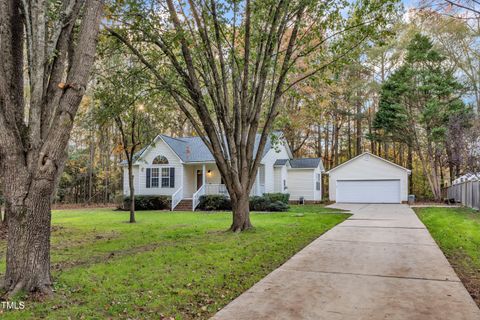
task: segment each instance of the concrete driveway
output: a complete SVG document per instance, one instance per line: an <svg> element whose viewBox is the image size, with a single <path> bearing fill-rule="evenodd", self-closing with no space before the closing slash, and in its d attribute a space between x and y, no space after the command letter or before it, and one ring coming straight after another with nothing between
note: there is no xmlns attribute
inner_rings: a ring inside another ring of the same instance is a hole
<svg viewBox="0 0 480 320"><path fill-rule="evenodd" d="M331 207L351 210L353 216L324 234L294 256L279 268L275 270L216 314L212 319L326 319L330 320L343 319L408 319L417 320L430 319L441 320L480 319L480 312L448 262L422 223L407 205L391 204L338 204Z"/></svg>

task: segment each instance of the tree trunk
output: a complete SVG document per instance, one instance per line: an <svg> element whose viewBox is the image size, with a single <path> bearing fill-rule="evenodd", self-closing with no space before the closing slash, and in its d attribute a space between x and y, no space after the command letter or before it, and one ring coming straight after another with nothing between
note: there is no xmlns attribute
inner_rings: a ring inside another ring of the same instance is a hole
<svg viewBox="0 0 480 320"><path fill-rule="evenodd" d="M129 161L128 166L128 177L129 181L130 201L130 218L129 222L131 223L135 223L136 222L135 217L135 200L134 181L133 170L132 165L132 161Z"/></svg>
<svg viewBox="0 0 480 320"><path fill-rule="evenodd" d="M329 123L328 121L325 125L324 134L325 132L324 147L324 160L325 158L324 165L326 166L325 169L328 170L331 168L331 156L329 156Z"/></svg>
<svg viewBox="0 0 480 320"><path fill-rule="evenodd" d="M7 236L6 270L3 284L10 297L22 290L29 292L35 291L47 294L52 292L51 287L52 283L50 273L50 238L51 204L57 178L61 173L61 169L48 160L35 170L29 170L21 164L19 154L13 153L3 167L4 171L5 210L8 227Z"/></svg>
<svg viewBox="0 0 480 320"><path fill-rule="evenodd" d="M355 126L356 130L356 156L360 155L362 151L362 123L361 104L359 94L357 94L357 98L358 100L356 104L356 118L355 116L356 122Z"/></svg>
<svg viewBox="0 0 480 320"><path fill-rule="evenodd" d="M350 115L348 115L347 121L348 125L347 130L347 135L348 153L348 159L351 159L352 157L352 147L351 130L351 122Z"/></svg>
<svg viewBox="0 0 480 320"><path fill-rule="evenodd" d="M407 169L411 170L411 173L409 179L409 193L412 194L413 194L414 190L413 192L413 149L411 145L409 144L408 143L407 158Z"/></svg>
<svg viewBox="0 0 480 320"><path fill-rule="evenodd" d="M237 195L237 199L232 199L233 222L229 230L235 232L240 232L249 229L253 227L250 221L249 195L248 192L242 192Z"/></svg>

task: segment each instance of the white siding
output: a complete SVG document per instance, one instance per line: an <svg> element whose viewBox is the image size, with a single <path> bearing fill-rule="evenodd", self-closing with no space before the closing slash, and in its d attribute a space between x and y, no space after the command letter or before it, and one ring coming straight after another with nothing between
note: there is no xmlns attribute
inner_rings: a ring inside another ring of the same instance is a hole
<svg viewBox="0 0 480 320"><path fill-rule="evenodd" d="M183 188L184 198L191 198L193 193L196 191L196 170L197 166L191 165L186 165L185 164L184 169Z"/></svg>
<svg viewBox="0 0 480 320"><path fill-rule="evenodd" d="M185 173L183 181L183 190L184 198L191 198L193 194L197 191L197 170L202 171L202 164L185 164L184 167L184 171ZM206 174L205 177L206 184L221 184L221 176L216 164L212 163L208 163L204 165ZM210 170L210 173L207 172Z"/></svg>
<svg viewBox="0 0 480 320"><path fill-rule="evenodd" d="M400 180L400 197L401 201L408 201L408 173L406 170L389 163L367 153L362 155L337 169L330 172L329 177L329 197L331 201L336 201L336 184L337 180L393 180L397 179Z"/></svg>
<svg viewBox="0 0 480 320"><path fill-rule="evenodd" d="M270 149L264 157L261 163L265 166L265 192L270 193L275 192L274 179L274 169L273 165L277 159L290 159L286 148L284 144L279 144L274 148Z"/></svg>
<svg viewBox="0 0 480 320"><path fill-rule="evenodd" d="M314 195L314 200L317 201L321 201L322 199L322 173L319 166L314 171L314 185L313 189ZM319 175L320 181L319 179L320 185L320 190L317 190L316 187L317 178L317 174Z"/></svg>
<svg viewBox="0 0 480 320"><path fill-rule="evenodd" d="M129 188L128 173L128 167L126 166L124 167L123 176L123 192L124 196L129 196L130 192ZM138 194L138 179L139 175L138 174L139 170L138 166L133 166L134 184L134 188L135 194Z"/></svg>
<svg viewBox="0 0 480 320"><path fill-rule="evenodd" d="M283 166L282 169L282 181L281 188L282 186L281 192L284 193L288 193L288 173L287 166ZM285 179L285 184L287 188L286 190L284 187L283 179L284 181Z"/></svg>
<svg viewBox="0 0 480 320"><path fill-rule="evenodd" d="M304 197L305 200L312 201L319 200L315 193L315 181L314 177L315 169L292 169L288 171L288 191L290 194L290 200L299 200L300 197Z"/></svg>
<svg viewBox="0 0 480 320"><path fill-rule="evenodd" d="M285 164L284 166L278 167L274 167L274 192L287 193L288 193L288 189L284 189L284 180L285 180L287 188L288 188L288 174L287 167Z"/></svg>
<svg viewBox="0 0 480 320"><path fill-rule="evenodd" d="M138 181L136 183L136 195L172 195L182 185L183 179L183 166L180 159L160 137L155 143L155 145L148 150L146 152L140 161L138 161L137 172ZM175 167L175 187L173 188L166 187L150 188L146 188L146 168L152 168L155 167L161 168L164 167ZM152 161L159 155L165 156L168 160L169 164L163 165L152 165Z"/></svg>
<svg viewBox="0 0 480 320"><path fill-rule="evenodd" d="M275 167L274 170L274 192L279 193L277 192L282 192L282 167Z"/></svg>

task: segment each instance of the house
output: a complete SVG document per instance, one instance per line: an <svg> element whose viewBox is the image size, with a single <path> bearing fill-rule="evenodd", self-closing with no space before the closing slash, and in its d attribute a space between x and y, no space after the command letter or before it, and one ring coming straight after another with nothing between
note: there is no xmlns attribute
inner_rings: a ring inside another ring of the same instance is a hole
<svg viewBox="0 0 480 320"><path fill-rule="evenodd" d="M200 137L186 137L176 138L164 135L158 135L150 145L142 150L136 155L133 168L135 195L166 195L172 197L172 208L175 208L181 201L184 208L186 203L191 204L190 208L195 209L201 195L210 194L222 194L228 196L228 192L223 182L213 156ZM321 158L294 159L286 141L280 133L275 133L276 139L268 138L265 147L255 183L250 195L259 195L276 192L290 193L292 200L299 200L302 196L305 201L320 201L322 197L321 182L321 175L324 170ZM123 162L124 168L123 190L125 196L129 195L128 178L128 169L125 162ZM257 149L261 134L257 134L254 148Z"/></svg>
<svg viewBox="0 0 480 320"><path fill-rule="evenodd" d="M327 172L329 176L329 199L338 203L400 203L408 200L408 177L411 173L411 171L394 163L368 152L366 152L345 162Z"/></svg>

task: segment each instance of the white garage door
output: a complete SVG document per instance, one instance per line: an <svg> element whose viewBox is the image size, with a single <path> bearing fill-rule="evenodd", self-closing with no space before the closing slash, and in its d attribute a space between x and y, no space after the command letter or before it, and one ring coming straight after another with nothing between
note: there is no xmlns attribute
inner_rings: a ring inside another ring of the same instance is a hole
<svg viewBox="0 0 480 320"><path fill-rule="evenodd" d="M336 202L351 203L400 203L400 180L338 180L336 184Z"/></svg>

